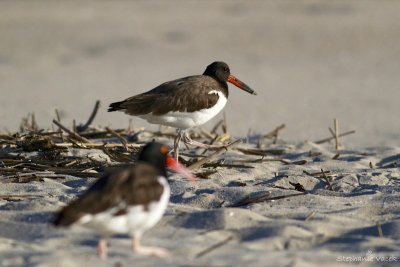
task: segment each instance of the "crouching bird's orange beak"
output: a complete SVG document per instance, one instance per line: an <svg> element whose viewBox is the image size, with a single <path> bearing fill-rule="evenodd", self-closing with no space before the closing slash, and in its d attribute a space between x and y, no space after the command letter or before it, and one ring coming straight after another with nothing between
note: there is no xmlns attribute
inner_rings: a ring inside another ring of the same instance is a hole
<svg viewBox="0 0 400 267"><path fill-rule="evenodd" d="M177 173L181 175L185 178L191 181L191 182L195 182L196 180L196 176L191 173L188 169L177 161L172 157L168 155L166 160L166 164L168 168Z"/></svg>

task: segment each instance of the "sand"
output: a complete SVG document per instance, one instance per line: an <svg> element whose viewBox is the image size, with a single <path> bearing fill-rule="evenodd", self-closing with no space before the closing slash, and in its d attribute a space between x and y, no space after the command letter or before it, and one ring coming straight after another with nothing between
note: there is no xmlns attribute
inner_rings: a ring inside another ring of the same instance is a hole
<svg viewBox="0 0 400 267"><path fill-rule="evenodd" d="M224 60L230 65L233 73L260 93L256 97L230 87L230 98L226 108L229 132L235 138L243 139L242 149L258 149L257 138L282 123L287 124L275 146L268 140L261 143L261 149L278 149L283 155L267 155L264 162L242 163L262 158L233 149L218 157L226 164L240 164L248 167L217 167L214 174L193 184L185 182L178 176L171 176L171 202L165 215L154 229L144 235L144 244L166 247L174 254L168 259L132 255L129 249L130 241L127 236L115 236L110 241L110 258L105 262L96 255L97 234L85 228L58 229L50 225L56 212L85 190L95 179L77 175L56 175L50 171L41 173L42 180L25 183L10 183L4 173L0 171L0 266L256 266L343 266L359 263L363 266L398 266L400 261L400 159L399 132L400 66L398 2L394 1L300 1L202 1L183 4L179 1L105 1L99 2L59 1L5 1L0 3L0 132L7 130L14 132L27 112L34 112L40 127L49 128L56 108L60 111L62 122L70 127L74 118L78 123L86 120L96 100L101 100L102 105L94 124L126 129L129 118L123 114L107 113L106 106L110 103L150 89L164 81L188 75L202 73L206 65L215 60ZM338 152L332 143L317 144L312 141L331 136L327 129L332 126L333 117L339 119L341 132L356 130L355 134L340 139L342 146ZM301 193L291 184L301 184L308 193L295 196L236 207L230 207L246 197L266 196L275 197ZM69 149L69 153L92 158L102 164L111 160L99 150ZM304 172L318 173L323 169L331 179L329 187L323 178L318 179ZM0 165L4 152L34 156L19 149L0 148ZM133 119L134 128L158 129L138 119ZM221 118L222 114L204 127L209 129ZM141 143L149 139L145 135L138 138ZM164 142L172 145L172 139L160 138ZM281 157L285 162L267 160Z"/></svg>
<svg viewBox="0 0 400 267"><path fill-rule="evenodd" d="M254 162L262 157L242 153L258 147L252 143L243 143L219 157L226 166L197 169L197 174L208 170L217 171L206 179L200 179L194 184L184 181L178 176L170 176L171 202L165 215L155 228L145 234L143 243L168 248L173 254L167 260L131 254L129 249L130 239L126 236L113 237L110 241L110 255L106 262L98 258L95 248L98 237L94 232L84 228L57 229L50 224L57 211L86 189L95 179L76 176L59 175L49 172L39 174L44 180L25 183L3 182L0 191L2 198L0 202L0 241L0 266L235 266L342 266L363 257L362 262L365 266L381 266L380 257L385 257L385 264L395 264L399 260L400 242L399 197L400 170L396 165L400 160L400 147L380 147L356 150L341 149L337 151L332 144L318 145L312 142L288 143L281 141L274 145L267 141L261 147L283 152L281 156L267 155L262 162ZM99 150L74 149L67 153L102 161L110 159ZM233 207L249 196L253 198L261 195L271 197L295 195L290 197ZM33 155L16 148L2 150L13 155L24 154L28 157ZM319 173L323 169L329 179L329 184L322 178L314 178L312 173ZM299 182L306 192L296 191L294 186ZM172 139L161 138L164 142L172 144ZM183 153L195 153L194 149L188 150L183 149ZM11 198L3 197L10 194L17 195ZM285 163L271 159L281 158Z"/></svg>

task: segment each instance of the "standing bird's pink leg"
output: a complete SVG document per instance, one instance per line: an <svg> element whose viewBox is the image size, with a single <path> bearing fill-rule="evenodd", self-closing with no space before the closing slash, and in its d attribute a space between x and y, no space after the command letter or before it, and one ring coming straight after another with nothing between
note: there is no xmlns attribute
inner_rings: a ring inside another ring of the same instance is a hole
<svg viewBox="0 0 400 267"><path fill-rule="evenodd" d="M179 152L179 143L182 137L182 130L180 129L177 130L177 135L174 140L174 156L175 160L177 160L178 162Z"/></svg>

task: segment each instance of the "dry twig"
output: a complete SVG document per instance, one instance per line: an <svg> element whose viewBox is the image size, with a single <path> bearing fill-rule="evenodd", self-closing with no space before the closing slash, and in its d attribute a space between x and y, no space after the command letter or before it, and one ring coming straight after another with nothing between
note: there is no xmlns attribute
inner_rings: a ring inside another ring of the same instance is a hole
<svg viewBox="0 0 400 267"><path fill-rule="evenodd" d="M334 125L335 141L335 147L337 151L339 148L339 126L338 121L335 117L334 121Z"/></svg>
<svg viewBox="0 0 400 267"><path fill-rule="evenodd" d="M275 129L268 133L263 136L265 138L269 139L273 139L273 142L275 145L278 139L278 137L279 131L280 131L286 127L286 125L285 124L281 124L281 125L276 127Z"/></svg>
<svg viewBox="0 0 400 267"><path fill-rule="evenodd" d="M384 236L383 235L383 231L380 223L378 221L376 224L378 231L378 233L379 237L383 238Z"/></svg>
<svg viewBox="0 0 400 267"><path fill-rule="evenodd" d="M224 110L223 115L223 120L222 129L224 134L227 134L228 132L228 127L227 122L226 113Z"/></svg>
<svg viewBox="0 0 400 267"><path fill-rule="evenodd" d="M237 148L237 150L238 150L245 154L252 155L262 156L271 155L281 155L285 153L286 151L283 149L278 149L280 148L274 149L263 149L241 148Z"/></svg>
<svg viewBox="0 0 400 267"><path fill-rule="evenodd" d="M210 252L224 245L229 242L229 241L233 239L233 236L230 236L228 237L222 241L217 243L206 249L196 254L195 258L197 258L201 257Z"/></svg>
<svg viewBox="0 0 400 267"><path fill-rule="evenodd" d="M61 122L61 118L58 110L57 107L55 110L56 118L58 122ZM63 133L61 127L59 127L60 137L62 141L63 142L64 142Z"/></svg>
<svg viewBox="0 0 400 267"><path fill-rule="evenodd" d="M22 198L39 197L44 197L41 195L25 194L18 194L20 195L15 194L12 194L8 195L0 195L0 199L9 199Z"/></svg>
<svg viewBox="0 0 400 267"><path fill-rule="evenodd" d="M87 130L92 123L97 114L98 110L100 106L100 100L97 100L95 104L94 108L90 116L87 121L84 125L78 125L76 128L77 132L83 132Z"/></svg>
<svg viewBox="0 0 400 267"><path fill-rule="evenodd" d="M295 190L301 192L306 192L306 191L303 185L299 183L293 183L289 181L289 184L293 186L294 186Z"/></svg>
<svg viewBox="0 0 400 267"><path fill-rule="evenodd" d="M314 143L319 144L325 143L330 141L336 138L334 137L331 137L327 138L315 141ZM349 131L344 133L338 134L338 137L342 137L348 135L353 134L357 131L351 130L353 131Z"/></svg>
<svg viewBox="0 0 400 267"><path fill-rule="evenodd" d="M329 190L334 191L328 177L327 176L323 169L321 167L321 170L323 177L325 181L328 186Z"/></svg>
<svg viewBox="0 0 400 267"><path fill-rule="evenodd" d="M199 168L206 163L216 158L224 152L228 150L228 148L231 148L241 143L241 140L239 139L227 145L226 146L226 147L221 148L215 152L204 158L194 163L188 167L191 171L192 170Z"/></svg>
<svg viewBox="0 0 400 267"><path fill-rule="evenodd" d="M273 197L270 196L270 192L266 192L260 196L247 196L241 200L234 204L225 207L238 207L245 206L251 204L269 201L283 199L298 196L307 194L307 192L303 192L294 194L277 196Z"/></svg>
<svg viewBox="0 0 400 267"><path fill-rule="evenodd" d="M222 119L218 121L214 126L211 131L212 134L216 134L216 132L220 126L223 122L223 120Z"/></svg>
<svg viewBox="0 0 400 267"><path fill-rule="evenodd" d="M69 134L70 136L71 137L83 143L91 143L91 141L81 136L77 133L70 130L66 127L56 120L53 120L53 123L60 127L63 130Z"/></svg>
<svg viewBox="0 0 400 267"><path fill-rule="evenodd" d="M305 221L309 221L312 217L313 218L316 213L317 212L313 211L305 218Z"/></svg>
<svg viewBox="0 0 400 267"><path fill-rule="evenodd" d="M204 170L206 171L198 172L195 173L196 177L204 179L208 179L211 177L208 177L218 172L217 170Z"/></svg>
<svg viewBox="0 0 400 267"><path fill-rule="evenodd" d="M128 146L129 142L122 136L118 133L112 129L108 127L104 128L111 134L120 140L120 141L124 147L127 152L128 150Z"/></svg>

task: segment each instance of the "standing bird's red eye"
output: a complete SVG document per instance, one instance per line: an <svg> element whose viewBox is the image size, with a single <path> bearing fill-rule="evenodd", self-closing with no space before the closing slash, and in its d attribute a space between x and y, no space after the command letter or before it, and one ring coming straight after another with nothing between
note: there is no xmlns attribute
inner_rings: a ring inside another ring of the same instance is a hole
<svg viewBox="0 0 400 267"><path fill-rule="evenodd" d="M223 69L224 72L229 72L229 68L225 67Z"/></svg>

